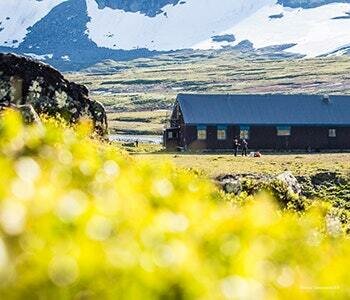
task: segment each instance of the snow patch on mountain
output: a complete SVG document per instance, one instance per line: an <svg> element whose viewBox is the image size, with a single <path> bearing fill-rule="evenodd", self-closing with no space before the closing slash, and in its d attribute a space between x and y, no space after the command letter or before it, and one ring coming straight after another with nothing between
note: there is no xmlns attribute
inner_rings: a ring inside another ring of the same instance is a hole
<svg viewBox="0 0 350 300"><path fill-rule="evenodd" d="M227 29L239 23L266 5L276 4L276 0L258 0L187 0L177 6L169 5L162 8L163 13L153 17L149 17L141 13L134 13L116 9L114 10L107 7L102 10L98 8L98 3L94 0L87 0L87 6L88 14L91 20L88 24L88 32L89 36L98 46L116 49L129 49L146 48L152 50L172 50L190 48L194 45Z"/></svg>
<svg viewBox="0 0 350 300"><path fill-rule="evenodd" d="M188 49L221 49L227 47L233 51L274 58L350 55L350 0L215 0L29 0L0 0L0 51L21 53L37 58L65 70L76 70L87 67L106 59L125 60L156 55L165 51Z"/></svg>
<svg viewBox="0 0 350 300"><path fill-rule="evenodd" d="M39 60L45 61L47 59L51 59L53 58L53 54L48 54L40 55L33 53L22 53L26 56Z"/></svg>
<svg viewBox="0 0 350 300"><path fill-rule="evenodd" d="M237 24L219 34L223 35L232 34L236 37L235 43L231 43L232 46L244 40L248 40L252 42L255 48L261 48L273 45L296 44L296 45L288 49L289 52L303 54L309 57L313 57L328 53L340 48L349 43L350 39L350 19L333 19L350 11L350 4L330 4L310 9L294 9L277 5L268 5L263 7L238 24ZM219 49L222 45L215 42L211 39L208 39L195 45L194 48L205 49ZM272 15L281 15L281 18L271 18Z"/></svg>
<svg viewBox="0 0 350 300"><path fill-rule="evenodd" d="M18 1L10 0L0 0L0 45L16 48L24 39L28 32L27 28L33 25L43 18L56 6L61 3L67 0L47 0L43 1L31 0L22 0Z"/></svg>

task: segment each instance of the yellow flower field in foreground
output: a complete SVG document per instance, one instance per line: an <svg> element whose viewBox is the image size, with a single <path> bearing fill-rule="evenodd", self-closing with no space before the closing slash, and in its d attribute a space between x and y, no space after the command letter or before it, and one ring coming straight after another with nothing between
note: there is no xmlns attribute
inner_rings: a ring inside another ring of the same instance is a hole
<svg viewBox="0 0 350 300"><path fill-rule="evenodd" d="M266 195L241 199L237 202L217 190L210 181L184 170L177 169L167 161L154 164L134 160L121 150L109 145L90 139L88 126L80 125L74 131L48 120L43 126L24 127L16 114L7 113L0 123L0 299L350 299L349 257L350 239L344 234L338 221L327 215L329 206L320 202L303 213L282 210Z"/></svg>

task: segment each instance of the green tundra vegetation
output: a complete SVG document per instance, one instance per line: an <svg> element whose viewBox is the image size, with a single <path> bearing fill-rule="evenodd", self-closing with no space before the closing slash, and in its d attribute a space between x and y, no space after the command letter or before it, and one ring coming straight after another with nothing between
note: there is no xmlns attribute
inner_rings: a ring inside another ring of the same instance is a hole
<svg viewBox="0 0 350 300"><path fill-rule="evenodd" d="M293 153L275 154L265 154L260 158L234 157L233 153L211 153L207 154L191 153L186 154L180 153L176 153L170 154L165 152L151 153L146 151L158 151L156 146L145 148L147 147L141 145L140 151L136 152L136 159L147 160L152 164L160 160L165 160L170 161L179 167L192 170L200 173L210 178L214 178L221 175L230 173L243 174L251 173L256 174L279 174L286 171L291 171L295 176L309 175L313 175L317 173L330 171L345 175L350 175L350 153L329 153L297 154ZM132 149L126 149L132 152Z"/></svg>
<svg viewBox="0 0 350 300"><path fill-rule="evenodd" d="M132 157L124 150L108 143L91 138L90 124L79 124L73 129L49 119L40 124L24 126L19 116L12 112L6 112L0 122L0 266L0 299L7 299L350 299L350 278L348 272L350 247L348 211L325 199L310 199L296 195L282 182L275 181L263 191L256 194L242 193L237 196L224 193L200 173L177 167L171 162L161 159L154 161ZM339 164L339 172L346 169L345 160Z"/></svg>
<svg viewBox="0 0 350 300"><path fill-rule="evenodd" d="M67 74L67 78L87 85L92 92L93 98L105 104L109 114L111 132L139 134L161 134L177 94L181 93L307 93L330 94L350 94L350 57L341 57L306 59L265 59L238 54L231 51L210 52L206 51L195 53L186 50L182 52L158 56L153 58L135 60L127 62L121 62L107 61L94 66L80 73Z"/></svg>

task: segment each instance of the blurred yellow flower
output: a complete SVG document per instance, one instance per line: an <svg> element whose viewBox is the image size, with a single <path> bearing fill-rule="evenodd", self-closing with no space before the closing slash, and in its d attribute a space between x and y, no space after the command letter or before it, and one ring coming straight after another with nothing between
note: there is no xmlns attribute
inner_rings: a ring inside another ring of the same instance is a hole
<svg viewBox="0 0 350 300"><path fill-rule="evenodd" d="M281 209L267 193L253 197L243 194L236 198L220 192L210 181L189 171L178 169L168 162L160 162L154 165L144 161L135 161L122 150L103 142L90 139L91 124L81 124L76 128L70 128L57 120L45 119L42 125L24 126L17 114L6 112L0 122L0 299L240 299L350 299L349 257L350 241L343 229L344 222L331 205L316 200L306 211L296 213L290 209Z"/></svg>

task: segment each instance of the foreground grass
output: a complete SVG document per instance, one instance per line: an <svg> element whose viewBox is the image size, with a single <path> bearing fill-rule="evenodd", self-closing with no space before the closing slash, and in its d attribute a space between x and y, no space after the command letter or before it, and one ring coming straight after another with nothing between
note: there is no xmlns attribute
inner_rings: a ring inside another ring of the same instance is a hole
<svg viewBox="0 0 350 300"><path fill-rule="evenodd" d="M160 153L164 150L163 146L157 144L149 143L139 143L138 147L137 148L135 144L132 145L129 143L115 141L111 143L113 144L112 145L120 148L123 149L132 155L137 154L141 154Z"/></svg>
<svg viewBox="0 0 350 300"><path fill-rule="evenodd" d="M200 171L210 177L216 177L225 174L237 174L246 173L259 174L263 173L270 174L277 174L286 171L290 171L297 175L311 175L317 172L327 171L328 172L338 172L346 174L350 174L350 153L332 154L285 154L280 155L270 154L264 155L260 158L242 157L241 156L235 157L231 154L145 154L135 156L140 160L145 160L151 163L155 163L160 160L168 160L173 162L178 167Z"/></svg>
<svg viewBox="0 0 350 300"><path fill-rule="evenodd" d="M294 211L280 201L295 201L295 195L288 193L288 198L274 201L267 195L233 197L220 192L205 178L160 160L151 163L130 157L122 149L90 139L88 127L80 125L74 130L50 120L42 126L24 127L16 114L7 114L0 121L0 240L0 299L350 299L349 259L350 241L344 230L344 220L340 220L331 204L320 201L305 204L302 211ZM285 186L278 184L278 190L285 190Z"/></svg>

